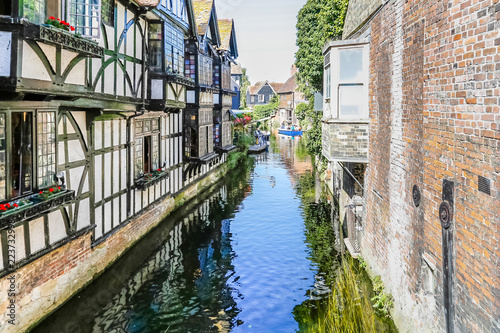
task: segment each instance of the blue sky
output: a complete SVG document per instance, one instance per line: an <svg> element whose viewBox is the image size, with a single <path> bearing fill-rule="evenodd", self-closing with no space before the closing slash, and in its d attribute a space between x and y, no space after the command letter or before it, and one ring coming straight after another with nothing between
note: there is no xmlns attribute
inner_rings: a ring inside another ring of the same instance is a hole
<svg viewBox="0 0 500 333"><path fill-rule="evenodd" d="M266 80L284 83L289 76L291 66L294 62L294 55L297 49L295 44L296 38L296 18L299 10L305 4L307 0L215 0L218 18L233 18L235 22L235 27L237 38L239 57L237 61L247 68L248 75L252 84L258 81Z"/></svg>

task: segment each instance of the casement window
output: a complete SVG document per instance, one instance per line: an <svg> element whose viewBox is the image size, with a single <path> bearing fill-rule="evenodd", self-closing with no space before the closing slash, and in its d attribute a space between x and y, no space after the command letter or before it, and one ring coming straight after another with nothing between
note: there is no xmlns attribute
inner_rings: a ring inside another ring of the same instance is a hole
<svg viewBox="0 0 500 333"><path fill-rule="evenodd" d="M89 37L98 38L100 35L100 30L101 10L100 6L101 2L100 0L68 0L67 15L70 24L75 27L75 33L78 33L85 37Z"/></svg>
<svg viewBox="0 0 500 333"><path fill-rule="evenodd" d="M42 189L53 185L55 181L56 165L56 116L54 111L38 111L35 119L35 111L13 111L9 113L0 113L0 201L10 200L31 194L36 189Z"/></svg>
<svg viewBox="0 0 500 333"><path fill-rule="evenodd" d="M222 65L222 88L226 90L231 90L231 79L230 66L224 65Z"/></svg>
<svg viewBox="0 0 500 333"><path fill-rule="evenodd" d="M145 119L135 120L135 150L134 154L135 164L135 179L142 177L145 173L151 173L160 168L159 143L160 134L159 125L159 118L155 118L151 119Z"/></svg>
<svg viewBox="0 0 500 333"><path fill-rule="evenodd" d="M165 30L165 67L167 72L171 72L178 73L182 74L184 66L184 35L183 31L168 22L164 22Z"/></svg>
<svg viewBox="0 0 500 333"><path fill-rule="evenodd" d="M162 5L175 16L182 21L186 23L188 22L187 19L187 12L184 0L162 0L160 5Z"/></svg>
<svg viewBox="0 0 500 333"><path fill-rule="evenodd" d="M102 23L103 23L109 26L114 27L114 0L101 0L101 17Z"/></svg>
<svg viewBox="0 0 500 333"><path fill-rule="evenodd" d="M47 18L47 0L22 0L22 17L27 18L31 23L38 24L44 24Z"/></svg>
<svg viewBox="0 0 500 333"><path fill-rule="evenodd" d="M260 102L264 102L264 95L259 94L258 97L258 101Z"/></svg>
<svg viewBox="0 0 500 333"><path fill-rule="evenodd" d="M212 86L213 78L213 62L212 58L200 54L199 57L199 63L198 61L199 67L199 84L205 86Z"/></svg>
<svg viewBox="0 0 500 333"><path fill-rule="evenodd" d="M349 45L341 44L337 47L331 47L330 51L325 55L324 90L325 99L330 103L331 107L332 117L336 119L368 119L368 84L369 48L368 44ZM328 55L329 62L325 61Z"/></svg>

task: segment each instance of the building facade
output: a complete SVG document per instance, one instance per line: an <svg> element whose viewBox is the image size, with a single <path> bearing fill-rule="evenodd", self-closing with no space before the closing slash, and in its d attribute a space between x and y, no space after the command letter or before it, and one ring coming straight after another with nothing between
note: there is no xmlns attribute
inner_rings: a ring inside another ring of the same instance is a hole
<svg viewBox="0 0 500 333"><path fill-rule="evenodd" d="M431 5L415 1L353 1L349 3L342 41L328 42L324 49L325 79L323 133L323 154L330 160L329 184L339 201L341 221L348 226L346 244L352 253L362 255L373 275L380 275L386 287L394 296L395 304L392 314L396 325L404 332L496 332L500 330L500 258L498 253L500 202L499 153L500 91L498 87L500 52L499 6L495 1L457 2L437 1Z"/></svg>
<svg viewBox="0 0 500 333"><path fill-rule="evenodd" d="M200 97L200 72L207 82L221 74L204 62L190 62L201 45L208 45L199 35L193 4L191 0L133 1L73 1L17 0L4 2L0 8L0 39L7 47L0 50L0 286L8 285L7 276L16 275L16 325L8 325L9 316L0 316L0 326L16 331L22 330L55 308L111 263L128 247L159 222L173 208L177 198L193 196L204 179L226 160L227 149L219 151L208 165L197 165L195 174L187 172L192 162L186 151L192 141L197 145L197 157L213 153L214 95ZM205 129L205 140L197 136L186 141L186 114L204 119L198 124ZM209 59L227 65L228 55L214 52ZM230 142L231 131L224 117L222 143ZM5 315L11 299L2 293L0 297L0 308ZM219 45L217 23L212 32L215 45ZM214 88L206 86L210 95ZM11 238L16 237L13 250Z"/></svg>
<svg viewBox="0 0 500 333"><path fill-rule="evenodd" d="M282 83L271 83L267 81L257 82L254 86L249 86L246 92L247 107L252 109L256 105L264 105L269 103L272 97L278 93L281 89L283 85Z"/></svg>
<svg viewBox="0 0 500 333"><path fill-rule="evenodd" d="M303 93L300 92L298 88L297 77L297 67L294 65L292 65L290 76L284 84L278 93L279 98L278 115L278 120L280 125L284 124L285 126L289 126L293 125L297 126L299 123L297 118L295 114L296 106L301 103L307 103L304 97Z"/></svg>
<svg viewBox="0 0 500 333"><path fill-rule="evenodd" d="M237 95L233 96L232 109L234 110L238 110L240 109L241 101L241 90L243 71L240 64L232 64L231 67L231 83L232 91L236 93L236 94Z"/></svg>

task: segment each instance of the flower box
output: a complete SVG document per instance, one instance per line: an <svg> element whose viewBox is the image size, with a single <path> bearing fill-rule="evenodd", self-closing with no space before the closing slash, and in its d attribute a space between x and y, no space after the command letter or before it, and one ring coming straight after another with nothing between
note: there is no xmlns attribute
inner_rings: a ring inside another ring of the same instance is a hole
<svg viewBox="0 0 500 333"><path fill-rule="evenodd" d="M74 199L75 195L74 191L64 189L59 192L42 199L38 193L24 199L23 199L26 203L19 207L5 211L0 214L0 230L7 228L11 224L25 220L36 218L41 215L51 211L68 203Z"/></svg>
<svg viewBox="0 0 500 333"><path fill-rule="evenodd" d="M144 190L153 185L161 181L169 176L169 172L165 170L166 171L156 171L150 174L146 174L140 178L136 180L135 184L137 189Z"/></svg>
<svg viewBox="0 0 500 333"><path fill-rule="evenodd" d="M64 49L93 57L102 58L104 55L104 49L98 45L98 43L90 39L77 36L73 33L50 25L36 25L25 21L24 30L24 37L29 40L33 40L52 45L60 46Z"/></svg>
<svg viewBox="0 0 500 333"><path fill-rule="evenodd" d="M19 212L33 205L33 202L25 199L21 200L15 201L14 202L0 205L0 215L1 217L11 215ZM6 207L7 205L11 207Z"/></svg>

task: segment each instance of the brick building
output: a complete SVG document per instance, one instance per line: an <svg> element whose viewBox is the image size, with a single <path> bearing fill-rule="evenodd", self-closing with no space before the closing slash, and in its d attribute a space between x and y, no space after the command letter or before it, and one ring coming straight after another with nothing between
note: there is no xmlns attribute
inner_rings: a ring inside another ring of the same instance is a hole
<svg viewBox="0 0 500 333"><path fill-rule="evenodd" d="M325 49L325 100L324 139L324 152L329 160L330 187L337 195L341 209L341 220L348 225L348 243L355 243L373 275L379 275L396 300L392 315L401 332L500 332L500 326L500 102L500 3L492 0L464 1L437 1L425 4L414 0L351 0L345 22L343 41L329 42ZM337 149L329 149L338 142L342 142L362 155L363 146L356 143L357 138L332 130L332 124L353 128L364 114L366 118L368 140L365 172L353 172L343 162L352 157ZM361 187L363 191L356 191L345 182ZM353 113L361 115L358 119L350 118Z"/></svg>

